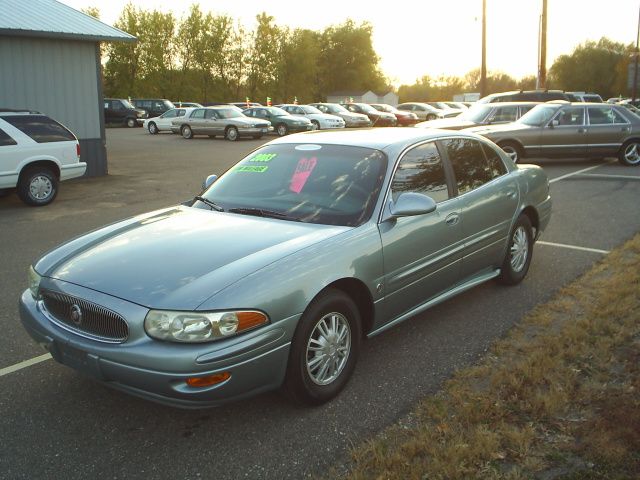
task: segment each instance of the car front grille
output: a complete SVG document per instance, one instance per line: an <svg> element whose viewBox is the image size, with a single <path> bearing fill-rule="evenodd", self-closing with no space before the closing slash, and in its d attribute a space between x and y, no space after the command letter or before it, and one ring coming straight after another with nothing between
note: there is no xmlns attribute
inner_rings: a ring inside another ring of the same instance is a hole
<svg viewBox="0 0 640 480"><path fill-rule="evenodd" d="M88 301L64 294L42 289L41 294L44 305L49 314L52 321L61 327L82 336L108 343L123 343L128 337L128 326L123 317L112 311Z"/></svg>

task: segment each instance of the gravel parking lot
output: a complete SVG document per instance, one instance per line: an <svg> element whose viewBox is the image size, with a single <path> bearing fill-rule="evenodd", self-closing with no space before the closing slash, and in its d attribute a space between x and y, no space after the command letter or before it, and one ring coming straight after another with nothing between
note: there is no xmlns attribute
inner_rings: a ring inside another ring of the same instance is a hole
<svg viewBox="0 0 640 480"><path fill-rule="evenodd" d="M211 173L219 174L265 140L226 141L199 137L189 141L170 134L152 136L141 129L108 129L109 177L62 182L58 198L49 207L28 208L13 195L0 198L0 239L3 246L0 256L0 325L4 333L0 338L0 478L15 479L54 478L298 478L320 473L347 460L349 445L360 442L406 414L420 397L437 390L456 368L471 363L533 307L549 298L561 286L583 273L605 254L640 230L640 168L623 167L615 162L538 160L552 180L553 215L550 226L536 247L528 278L518 287L507 288L487 283L416 317L365 343L354 377L337 400L317 408L297 408L274 392L217 409L190 411L170 409L115 392L47 359L30 366L20 363L44 355L23 330L18 317L17 299L26 286L27 268L34 259L60 242L107 223L186 200L198 193L203 179Z"/></svg>

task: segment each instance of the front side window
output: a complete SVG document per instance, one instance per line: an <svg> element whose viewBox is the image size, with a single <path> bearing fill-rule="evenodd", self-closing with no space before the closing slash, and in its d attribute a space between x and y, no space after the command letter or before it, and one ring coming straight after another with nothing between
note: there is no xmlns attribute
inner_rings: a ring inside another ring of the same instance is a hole
<svg viewBox="0 0 640 480"><path fill-rule="evenodd" d="M514 122L517 118L518 106L503 106L496 108L493 114L489 119L490 122L495 123Z"/></svg>
<svg viewBox="0 0 640 480"><path fill-rule="evenodd" d="M391 184L392 201L396 201L399 195L404 192L415 192L428 195L437 202L447 200L449 196L443 164L435 143L431 142L416 147L408 151L402 158L398 166Z"/></svg>
<svg viewBox="0 0 640 480"><path fill-rule="evenodd" d="M178 116L178 111L174 109L173 110L169 110L162 114L161 117L162 118L174 118Z"/></svg>
<svg viewBox="0 0 640 480"><path fill-rule="evenodd" d="M39 115L18 115L3 117L3 119L38 143L44 143L66 141L76 141L76 136L59 123L45 116Z"/></svg>
<svg viewBox="0 0 640 480"><path fill-rule="evenodd" d="M464 138L457 138L443 141L456 178L457 188L460 195L482 186L493 179L493 173L485 157L480 144L477 140Z"/></svg>
<svg viewBox="0 0 640 480"><path fill-rule="evenodd" d="M379 195L387 166L387 156L378 150L360 147L313 144L268 145L253 152L222 175L203 195L231 213L265 216L275 216L288 220L330 225L358 226L370 218ZM204 204L195 203L197 208L209 208Z"/></svg>
<svg viewBox="0 0 640 480"><path fill-rule="evenodd" d="M584 124L584 108L580 107L569 107L562 109L559 113L556 118L559 126L580 126Z"/></svg>
<svg viewBox="0 0 640 480"><path fill-rule="evenodd" d="M546 124L555 114L560 107L543 105L538 105L531 110L520 118L519 122L531 126L542 126Z"/></svg>
<svg viewBox="0 0 640 480"><path fill-rule="evenodd" d="M16 145L17 143L14 139L1 129L0 130L0 146L7 146Z"/></svg>

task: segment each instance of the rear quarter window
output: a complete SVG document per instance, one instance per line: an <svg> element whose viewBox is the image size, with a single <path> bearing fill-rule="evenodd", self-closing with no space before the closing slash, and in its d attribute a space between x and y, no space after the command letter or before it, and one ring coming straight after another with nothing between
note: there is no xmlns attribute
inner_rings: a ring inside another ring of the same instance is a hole
<svg viewBox="0 0 640 480"><path fill-rule="evenodd" d="M75 135L63 126L54 120L45 116L33 115L18 115L3 117L3 119L38 143L45 143L67 141L76 141Z"/></svg>
<svg viewBox="0 0 640 480"><path fill-rule="evenodd" d="M15 140L4 131L0 128L0 147L3 146L7 146L16 145L17 143Z"/></svg>

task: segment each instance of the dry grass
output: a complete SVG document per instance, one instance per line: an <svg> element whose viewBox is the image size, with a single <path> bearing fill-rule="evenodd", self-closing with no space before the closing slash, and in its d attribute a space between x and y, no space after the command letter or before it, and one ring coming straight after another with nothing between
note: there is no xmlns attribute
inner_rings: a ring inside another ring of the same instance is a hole
<svg viewBox="0 0 640 480"><path fill-rule="evenodd" d="M633 239L610 254L587 274L559 292L552 301L535 309L476 366L458 372L438 394L423 401L414 412L414 427L392 427L378 437L353 450L351 471L344 477L352 479L563 479L640 479L640 234Z"/></svg>

